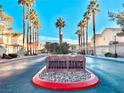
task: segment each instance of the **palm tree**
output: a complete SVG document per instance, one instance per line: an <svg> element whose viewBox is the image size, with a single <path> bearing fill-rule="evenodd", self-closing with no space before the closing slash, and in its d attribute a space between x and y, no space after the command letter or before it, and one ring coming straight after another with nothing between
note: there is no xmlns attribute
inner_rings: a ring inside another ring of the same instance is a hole
<svg viewBox="0 0 124 93"><path fill-rule="evenodd" d="M0 12L2 12L2 5L0 5Z"/></svg>
<svg viewBox="0 0 124 93"><path fill-rule="evenodd" d="M93 35L94 41L93 39L94 45L94 53L92 54L96 55L96 41L95 43L96 37L95 38L96 32L96 28L95 24L96 26L95 21L96 12L99 11L99 4L97 4L96 0L92 0L91 2L90 0L90 3L88 7L89 11L91 11L92 15L93 29Z"/></svg>
<svg viewBox="0 0 124 93"><path fill-rule="evenodd" d="M18 0L18 4L20 5L20 3L23 7L23 50L25 46L24 47L25 43L25 39L26 27L25 29L26 25L26 0Z"/></svg>
<svg viewBox="0 0 124 93"><path fill-rule="evenodd" d="M86 23L86 21L85 20L81 20L78 25L78 27L80 27L82 33L81 34L81 47L82 47L82 38L83 36L83 51L85 55L85 34L84 30ZM81 49L82 49L82 48L81 48Z"/></svg>
<svg viewBox="0 0 124 93"><path fill-rule="evenodd" d="M91 13L88 9L87 13L86 11L84 15L84 20L86 20L86 53L88 53L88 24L90 19Z"/></svg>
<svg viewBox="0 0 124 93"><path fill-rule="evenodd" d="M62 44L62 31L61 30L64 26L65 28L65 22L62 18L58 18L56 22L56 26L59 30L59 42L61 46Z"/></svg>
<svg viewBox="0 0 124 93"><path fill-rule="evenodd" d="M37 15L36 14L35 10L31 9L30 8L29 13L28 17L30 18L28 18L30 21L29 36L30 48L30 54L32 54L32 51L34 55L34 50L32 46L33 46L33 39L32 41L34 32L33 28L33 24L34 26L33 22L35 21Z"/></svg>
<svg viewBox="0 0 124 93"><path fill-rule="evenodd" d="M41 27L40 21L37 19L35 19L34 24L34 30L35 28L34 32L35 30L34 35L35 33L34 38L35 44L34 42L35 46L35 52L36 54L36 49L38 49L39 37L38 29Z"/></svg>
<svg viewBox="0 0 124 93"><path fill-rule="evenodd" d="M31 26L30 13L30 8L34 2L34 0L26 0L26 6L28 7L28 11L27 24L28 28L27 26L28 30L27 28L27 53L29 54L30 53L31 55L31 43L30 45L30 49L29 51L29 47L28 43L29 45L29 40L31 32Z"/></svg>
<svg viewBox="0 0 124 93"><path fill-rule="evenodd" d="M78 29L76 33L78 36L78 42L79 50L81 49L81 45L82 39L81 41L82 37L81 39L82 35L82 32L79 30Z"/></svg>
<svg viewBox="0 0 124 93"><path fill-rule="evenodd" d="M3 16L3 12L2 5L0 5L0 21L2 16Z"/></svg>

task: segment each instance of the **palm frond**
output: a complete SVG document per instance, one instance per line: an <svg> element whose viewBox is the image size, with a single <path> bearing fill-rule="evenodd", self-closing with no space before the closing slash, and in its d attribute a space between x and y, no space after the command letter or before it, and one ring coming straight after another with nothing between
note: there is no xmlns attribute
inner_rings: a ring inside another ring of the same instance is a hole
<svg viewBox="0 0 124 93"><path fill-rule="evenodd" d="M55 23L57 28L60 28L65 27L65 21L63 20L64 19L59 17L56 22L57 23Z"/></svg>

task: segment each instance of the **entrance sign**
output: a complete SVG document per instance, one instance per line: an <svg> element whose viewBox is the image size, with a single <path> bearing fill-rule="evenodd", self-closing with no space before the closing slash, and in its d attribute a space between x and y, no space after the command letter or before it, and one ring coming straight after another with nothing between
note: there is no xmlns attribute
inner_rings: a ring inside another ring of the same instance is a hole
<svg viewBox="0 0 124 93"><path fill-rule="evenodd" d="M61 55L58 56L54 55L52 55L54 56L49 56L46 60L45 62L46 66L46 70L49 71L56 71L71 70L81 70L85 71L85 57L81 55L73 56L65 55L67 56L63 55L65 56Z"/></svg>
<svg viewBox="0 0 124 93"><path fill-rule="evenodd" d="M74 55L76 56L68 55L50 55L50 56L46 58L45 62L45 66L32 78L32 81L34 85L44 88L56 90L76 90L85 89L89 88L94 87L98 84L99 80L92 72L88 71L85 67L86 60L84 56L82 55Z"/></svg>

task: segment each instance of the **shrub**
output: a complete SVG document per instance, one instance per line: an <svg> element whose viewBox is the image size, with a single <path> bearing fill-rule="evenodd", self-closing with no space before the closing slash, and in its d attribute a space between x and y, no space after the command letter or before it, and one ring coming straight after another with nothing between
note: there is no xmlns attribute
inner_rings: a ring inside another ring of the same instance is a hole
<svg viewBox="0 0 124 93"><path fill-rule="evenodd" d="M53 43L47 42L45 46L45 47L49 53L58 54L68 54L70 52L69 49L69 44L65 42L66 43L62 43L62 45L61 45L57 43Z"/></svg>
<svg viewBox="0 0 124 93"><path fill-rule="evenodd" d="M109 52L108 52L104 54L106 55L104 56L109 57L118 57L117 53L115 54L113 54Z"/></svg>
<svg viewBox="0 0 124 93"><path fill-rule="evenodd" d="M8 59L12 59L13 58L5 54L3 54L2 58Z"/></svg>
<svg viewBox="0 0 124 93"><path fill-rule="evenodd" d="M112 55L112 53L108 52L106 53L105 54L106 57L111 57Z"/></svg>
<svg viewBox="0 0 124 93"><path fill-rule="evenodd" d="M17 54L9 54L7 55L13 58L17 58Z"/></svg>

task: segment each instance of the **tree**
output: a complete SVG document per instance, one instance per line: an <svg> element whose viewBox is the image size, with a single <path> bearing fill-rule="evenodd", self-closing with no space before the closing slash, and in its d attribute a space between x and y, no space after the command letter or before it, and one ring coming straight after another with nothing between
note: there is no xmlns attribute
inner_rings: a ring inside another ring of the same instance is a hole
<svg viewBox="0 0 124 93"><path fill-rule="evenodd" d="M108 16L109 16L111 21L115 21L117 24L118 25L122 28L122 32L118 33L117 32L117 36L124 36L124 11L120 11L116 13L110 12L108 12Z"/></svg>
<svg viewBox="0 0 124 93"><path fill-rule="evenodd" d="M38 48L39 39L39 35L38 30L41 26L41 24L38 18L37 17L34 21L34 32L35 30L34 34L34 38L35 44L34 42L35 46L34 45L35 48L35 53L37 48Z"/></svg>
<svg viewBox="0 0 124 93"><path fill-rule="evenodd" d="M93 27L93 36L94 40L93 38L94 48L94 55L96 55L96 41L95 43L96 37L96 27L95 18L96 14L99 10L99 4L97 4L96 0L94 0L90 1L90 4L88 6L88 10L91 11L92 15L92 19Z"/></svg>
<svg viewBox="0 0 124 93"><path fill-rule="evenodd" d="M57 43L53 43L47 42L45 45L45 47L49 53L56 54L68 54L69 52L69 46L70 48L69 44L65 43L67 42L63 43L61 44L63 45L61 45Z"/></svg>
<svg viewBox="0 0 124 93"><path fill-rule="evenodd" d="M81 51L82 49L82 35L83 37L83 51L85 55L85 34L84 29L86 25L86 21L85 20L81 20L78 25L79 28L80 26L81 31L80 35L81 33Z"/></svg>
<svg viewBox="0 0 124 93"><path fill-rule="evenodd" d="M37 16L37 15L34 9L30 9L29 11L28 20L30 20L30 24L29 33L29 38L30 50L30 54L32 54L33 53L34 55L34 43L33 40L34 42L34 37L35 31L34 33L35 29L34 31L34 24L35 26L34 21L36 20Z"/></svg>
<svg viewBox="0 0 124 93"><path fill-rule="evenodd" d="M29 41L29 37L31 25L29 18L29 11L31 6L34 2L34 0L18 0L18 4L20 5L20 3L23 7L23 47L24 49L25 37L26 28L25 30L26 22L26 16L27 18L27 26L28 24L27 31L27 54L29 54L29 51L31 55L31 52L29 50L29 45L28 47ZM26 15L26 8L28 8L28 15Z"/></svg>
<svg viewBox="0 0 124 93"><path fill-rule="evenodd" d="M5 35L4 32L6 30L12 30L12 28L10 24L13 22L13 18L5 14L2 9L2 5L0 5L0 22L1 20L0 29L2 37L2 40L4 35ZM10 25L5 25L8 24Z"/></svg>
<svg viewBox="0 0 124 93"><path fill-rule="evenodd" d="M0 5L0 12L2 12L2 5Z"/></svg>
<svg viewBox="0 0 124 93"><path fill-rule="evenodd" d="M86 51L88 54L88 24L90 19L91 13L89 10L85 12L84 16L84 20L86 20Z"/></svg>
<svg viewBox="0 0 124 93"><path fill-rule="evenodd" d="M22 19L23 23L23 49L25 46L24 47L25 42L25 38L26 28L25 29L26 25L26 0L18 0L18 4L23 6L23 21Z"/></svg>
<svg viewBox="0 0 124 93"><path fill-rule="evenodd" d="M59 30L59 42L61 46L62 44L62 31L61 30L64 26L65 28L65 21L61 18L59 17L56 22L56 26Z"/></svg>
<svg viewBox="0 0 124 93"><path fill-rule="evenodd" d="M82 34L80 33L83 33L79 30L78 29L76 33L78 36L78 40L79 50L81 49L81 45L82 39L81 41Z"/></svg>

